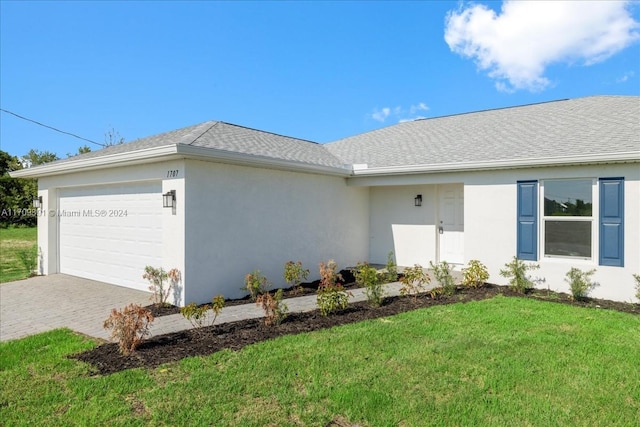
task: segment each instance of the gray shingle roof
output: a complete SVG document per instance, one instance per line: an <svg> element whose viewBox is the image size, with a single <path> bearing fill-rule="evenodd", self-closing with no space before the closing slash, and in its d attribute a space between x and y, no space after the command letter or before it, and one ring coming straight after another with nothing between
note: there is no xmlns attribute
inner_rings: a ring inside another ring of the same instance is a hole
<svg viewBox="0 0 640 427"><path fill-rule="evenodd" d="M344 164L321 145L317 143L252 129L219 121L209 121L200 124L140 139L127 143L108 147L92 152L59 161L57 163L105 156L177 144L208 148L243 154L321 166L336 167L343 168Z"/></svg>
<svg viewBox="0 0 640 427"><path fill-rule="evenodd" d="M83 160L100 163L103 157L174 145L210 148L214 159L217 152L239 154L250 159L253 155L258 163L271 159L292 165L308 165L313 168L319 167L338 168L349 174L346 164L367 164L369 169L403 167L410 170L414 167L447 167L453 163L499 162L503 165L512 162L521 164L533 159L564 159L579 156L600 155L605 157L623 153L632 153L631 158L640 158L640 96L595 96L582 98L469 113L402 123L322 145L312 142L216 121L211 121L118 145L14 173L20 176L40 176L50 169L65 172L68 163L81 167Z"/></svg>
<svg viewBox="0 0 640 427"><path fill-rule="evenodd" d="M622 96L594 96L589 97L426 119L406 122L325 144L327 149L346 163L368 164L368 168L416 165L434 165L458 162L509 161L595 154L608 154L640 151L640 97Z"/></svg>

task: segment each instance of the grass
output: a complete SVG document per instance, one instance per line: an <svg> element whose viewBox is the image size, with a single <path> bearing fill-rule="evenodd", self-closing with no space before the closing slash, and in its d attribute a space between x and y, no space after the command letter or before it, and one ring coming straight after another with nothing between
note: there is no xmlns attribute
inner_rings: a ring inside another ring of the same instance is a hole
<svg viewBox="0 0 640 427"><path fill-rule="evenodd" d="M368 426L457 425L634 425L640 412L640 316L517 298L497 297L490 300L423 309L394 316L296 336L289 336L249 346L238 352L225 351L206 357L191 358L151 370L134 369L105 377L92 377L86 365L66 359L65 355L86 349L96 344L69 331L60 330L0 344L0 417L5 425L241 425L246 426L325 425L334 418Z"/></svg>
<svg viewBox="0 0 640 427"><path fill-rule="evenodd" d="M0 258L0 283L5 282L23 279L30 276L31 270L35 268L35 263L37 255L37 227L31 227L29 228L10 228L0 229L0 244L2 255Z"/></svg>

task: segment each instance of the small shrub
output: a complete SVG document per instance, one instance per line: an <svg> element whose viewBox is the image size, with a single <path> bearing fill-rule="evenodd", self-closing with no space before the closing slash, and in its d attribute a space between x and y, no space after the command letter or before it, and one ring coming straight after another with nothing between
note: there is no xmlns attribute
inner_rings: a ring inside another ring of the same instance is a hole
<svg viewBox="0 0 640 427"><path fill-rule="evenodd" d="M385 267L386 271L384 275L384 281L387 283L392 283L398 281L398 273L397 266L394 260L394 254L392 250L388 254L387 262Z"/></svg>
<svg viewBox="0 0 640 427"><path fill-rule="evenodd" d="M338 264L335 261L331 259L326 264L322 261L319 265L320 279L320 287L332 287L336 284L338 280L342 280L342 277L337 271Z"/></svg>
<svg viewBox="0 0 640 427"><path fill-rule="evenodd" d="M471 287L476 288L483 287L489 278L489 274L486 266L477 260L471 260L468 267L463 269L463 278L461 284L466 287Z"/></svg>
<svg viewBox="0 0 640 427"><path fill-rule="evenodd" d="M640 303L640 274L633 274L634 280L635 278L636 283L635 288L636 286L636 297L639 301Z"/></svg>
<svg viewBox="0 0 640 427"><path fill-rule="evenodd" d="M417 295L423 290L426 285L430 283L430 278L421 265L415 263L414 267L409 267L404 270L401 282L403 285L400 289L401 295L412 295L415 302L417 299Z"/></svg>
<svg viewBox="0 0 640 427"><path fill-rule="evenodd" d="M288 313L288 306L282 302L283 296L283 289L278 289L273 296L268 292L258 296L256 303L263 308L265 315L264 322L266 326L278 325L285 319Z"/></svg>
<svg viewBox="0 0 640 427"><path fill-rule="evenodd" d="M343 286L337 281L343 277L337 271L337 264L334 260L330 260L326 263L322 262L319 264L320 282L317 292L317 304L322 315L326 316L348 306L348 299L351 294L345 290Z"/></svg>
<svg viewBox="0 0 640 427"><path fill-rule="evenodd" d="M293 289L295 295L302 290L300 285L303 281L307 279L310 272L308 269L303 269L301 260L297 262L289 261L285 263L284 270L284 279Z"/></svg>
<svg viewBox="0 0 640 427"><path fill-rule="evenodd" d="M591 290L597 286L597 283L592 282L590 278L597 271L594 269L587 271L583 271L577 268L573 267L566 273L565 281L569 284L573 299L578 300L585 298Z"/></svg>
<svg viewBox="0 0 640 427"><path fill-rule="evenodd" d="M355 278L356 282L359 287L366 287L366 295L369 302L372 306L381 306L384 300L384 289L377 271L374 267L372 267L367 263L358 263L355 272Z"/></svg>
<svg viewBox="0 0 640 427"><path fill-rule="evenodd" d="M540 268L538 264L528 264L514 256L510 263L505 264L505 269L500 270L500 275L506 278L509 278L509 284L512 290L519 293L525 293L526 290L533 287L533 282L527 277L527 271Z"/></svg>
<svg viewBox="0 0 640 427"><path fill-rule="evenodd" d="M432 288L429 292L430 297L435 300L440 298L444 293L444 291L443 287L440 286Z"/></svg>
<svg viewBox="0 0 640 427"><path fill-rule="evenodd" d="M116 340L121 354L128 355L135 350L149 333L149 325L153 322L154 318L150 311L136 304L131 304L119 311L112 308L111 315L104 321L103 328L111 330L111 339Z"/></svg>
<svg viewBox="0 0 640 427"><path fill-rule="evenodd" d="M317 304L322 315L326 316L339 310L344 309L348 306L348 299L351 293L347 292L341 284L335 284L328 286L319 286L317 296Z"/></svg>
<svg viewBox="0 0 640 427"><path fill-rule="evenodd" d="M145 272L142 277L150 282L149 290L153 293L151 298L156 306L167 306L167 300L175 282L179 279L180 272L175 268L167 272L161 267L159 268L155 268L151 266L146 266L144 270ZM169 283L165 283L170 279Z"/></svg>
<svg viewBox="0 0 640 427"><path fill-rule="evenodd" d="M256 301L257 297L265 293L269 287L268 280L263 276L259 270L255 270L245 276L245 285L242 289L247 291L252 299L250 300Z"/></svg>
<svg viewBox="0 0 640 427"><path fill-rule="evenodd" d="M199 306L193 302L180 309L180 313L191 323L193 327L198 329L207 326L213 326L225 303L222 295L218 295L213 298L211 306L206 304Z"/></svg>
<svg viewBox="0 0 640 427"><path fill-rule="evenodd" d="M440 263L436 264L430 261L430 266L437 281L442 288L442 292L446 295L452 295L455 293L456 287L454 280L451 273L453 268L453 266L445 261L441 261Z"/></svg>
<svg viewBox="0 0 640 427"><path fill-rule="evenodd" d="M36 275L37 261L38 252L37 251L37 245L34 245L33 247L21 249L17 251L17 256L27 273L30 278Z"/></svg>

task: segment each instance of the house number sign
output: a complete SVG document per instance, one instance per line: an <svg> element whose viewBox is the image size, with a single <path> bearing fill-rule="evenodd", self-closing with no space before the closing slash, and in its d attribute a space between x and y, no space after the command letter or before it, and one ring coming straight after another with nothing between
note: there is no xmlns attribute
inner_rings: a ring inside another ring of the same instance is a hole
<svg viewBox="0 0 640 427"><path fill-rule="evenodd" d="M175 170L168 170L167 173L166 177L169 178L173 178L178 177L179 173L179 170L177 169Z"/></svg>

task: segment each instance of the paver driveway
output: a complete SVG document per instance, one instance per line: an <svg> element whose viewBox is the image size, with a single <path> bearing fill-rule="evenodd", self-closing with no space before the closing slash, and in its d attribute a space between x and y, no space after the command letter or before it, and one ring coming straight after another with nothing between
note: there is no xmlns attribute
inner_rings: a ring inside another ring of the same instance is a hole
<svg viewBox="0 0 640 427"><path fill-rule="evenodd" d="M36 277L24 280L0 284L0 342L62 327L66 327L94 337L107 338L109 334L102 327L103 322L109 315L112 308L121 308L130 303L145 305L151 304L150 293L61 274Z"/></svg>

